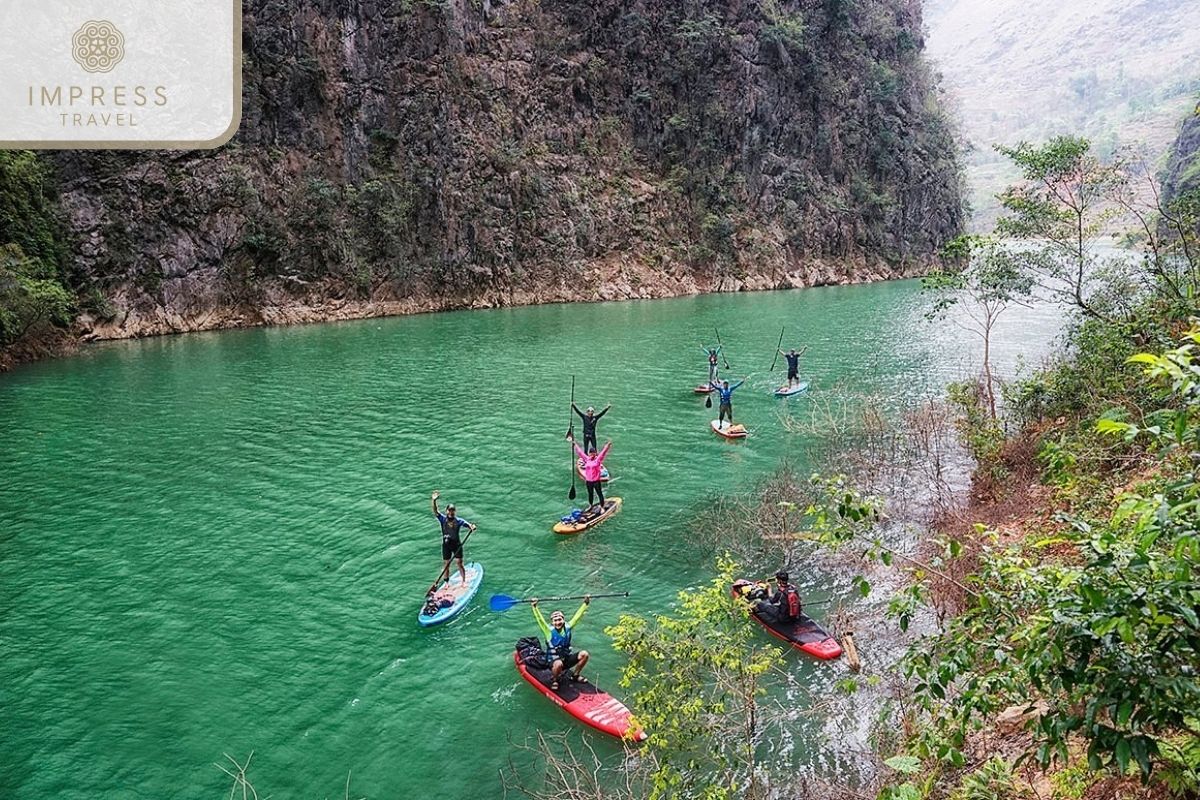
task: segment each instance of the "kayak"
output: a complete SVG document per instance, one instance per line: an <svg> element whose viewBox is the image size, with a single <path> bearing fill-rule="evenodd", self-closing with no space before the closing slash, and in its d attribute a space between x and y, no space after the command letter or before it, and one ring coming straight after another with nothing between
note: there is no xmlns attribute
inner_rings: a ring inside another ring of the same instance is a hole
<svg viewBox="0 0 1200 800"><path fill-rule="evenodd" d="M589 682L576 682L567 677L563 677L557 690L550 689L552 674L550 669L534 665L527 666L522 657L522 651L518 648L514 653L514 662L518 671L525 680L542 694L582 723L602 732L618 738L630 738L635 741L643 741L648 737L641 729L633 730L630 721L631 712L623 703Z"/></svg>
<svg viewBox="0 0 1200 800"><path fill-rule="evenodd" d="M715 391L712 387L706 384L701 385L696 385L693 389L694 394L707 394L711 392Z"/></svg>
<svg viewBox="0 0 1200 800"><path fill-rule="evenodd" d="M774 395L778 397L786 397L802 393L806 391L809 385L807 382L801 382L793 387L784 386L780 387L774 391Z"/></svg>
<svg viewBox="0 0 1200 800"><path fill-rule="evenodd" d="M718 420L711 420L711 426L713 431L719 435L728 439L739 439L744 438L750 434L743 425L739 424L732 425L727 422L722 423Z"/></svg>
<svg viewBox="0 0 1200 800"><path fill-rule="evenodd" d="M461 581L461 576L457 569L457 564L451 563L451 578L441 584L434 592L434 599L441 606L435 614L427 615L423 607L418 616L418 623L423 627L429 627L445 623L460 614L467 606L480 588L484 572L481 564L474 562L464 563L467 579L465 586Z"/></svg>
<svg viewBox="0 0 1200 800"><path fill-rule="evenodd" d="M829 660L838 658L843 652L839 643L823 628L815 621L802 613L796 621L788 623L777 621L750 608L747 612L773 636L787 642L793 647L818 659ZM739 579L733 583L732 591L733 597L743 597L745 592L756 585L747 580Z"/></svg>
<svg viewBox="0 0 1200 800"><path fill-rule="evenodd" d="M601 474L600 481L603 483L610 481L610 475L607 467L601 465ZM584 463L583 459L577 459L577 471L580 477L586 480L583 467Z"/></svg>
<svg viewBox="0 0 1200 800"><path fill-rule="evenodd" d="M580 533L607 520L619 512L623 504L623 499L619 497L607 498L603 510L597 513L585 514L577 520L561 520L553 526L553 531L558 534L568 535Z"/></svg>

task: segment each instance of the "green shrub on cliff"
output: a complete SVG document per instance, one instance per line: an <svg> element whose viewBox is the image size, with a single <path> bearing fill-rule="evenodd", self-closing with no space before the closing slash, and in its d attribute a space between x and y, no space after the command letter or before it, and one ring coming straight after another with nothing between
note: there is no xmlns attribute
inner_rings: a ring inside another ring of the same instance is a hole
<svg viewBox="0 0 1200 800"><path fill-rule="evenodd" d="M49 324L63 326L69 324L72 301L70 293L58 282L57 278L44 262L26 257L17 244L0 245L0 348L15 344L27 335L38 331L41 326Z"/></svg>
<svg viewBox="0 0 1200 800"><path fill-rule="evenodd" d="M69 323L72 297L63 284L63 269L67 258L64 237L51 187L51 175L45 161L29 151L0 152L0 347L11 345L45 324L62 325Z"/></svg>

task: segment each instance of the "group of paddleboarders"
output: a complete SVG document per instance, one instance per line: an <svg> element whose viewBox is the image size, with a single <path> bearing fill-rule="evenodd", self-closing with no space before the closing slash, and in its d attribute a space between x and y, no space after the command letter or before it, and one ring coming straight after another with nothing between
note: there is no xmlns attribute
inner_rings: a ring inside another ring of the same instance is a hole
<svg viewBox="0 0 1200 800"><path fill-rule="evenodd" d="M713 347L702 345L702 349L707 356L709 375L707 386L712 392L716 392L719 398L718 418L717 423L719 427L727 421L731 427L734 423L732 404L733 392L745 383L745 378L731 385L728 380L718 380L718 357L721 351L721 346ZM787 365L787 389L791 389L799 384L799 360L808 347L804 347L797 351L794 347L786 351L781 349L777 352L785 358Z"/></svg>
<svg viewBox="0 0 1200 800"><path fill-rule="evenodd" d="M557 692L563 680L588 683L581 673L590 658L587 650L572 650L573 631L589 607L591 599L589 594L569 621L561 610L552 610L548 623L541 610L537 597L530 600L532 614L546 642L545 659L551 670L550 689ZM603 488L604 462L612 447L611 439L602 448L598 447L597 424L612 408L611 402L598 413L592 405L582 411L573 401L570 408L581 420L583 431L582 446L575 440L573 425L566 436L578 458L578 469L584 479L588 494L588 508L584 516L605 513L605 500ZM803 606L799 591L789 581L788 573L782 570L776 573L776 588L760 584L745 595L752 603L752 610L761 617L781 623L796 622L801 618ZM438 507L440 492L434 491L431 496L431 509L441 528L443 569L435 588L445 577L447 588L451 583L451 561L456 562L464 589L469 581L463 557L463 528L467 529L468 535L476 530L475 524L457 516L455 504L448 504L444 514ZM708 388L719 396L718 425L727 422L733 426L732 396L745 382L745 377L732 384L727 380L718 380L718 364L722 346L710 347L702 345L709 367ZM799 382L799 360L807 348L777 351L786 359L788 389ZM427 609L434 612L439 601L432 586L426 597Z"/></svg>

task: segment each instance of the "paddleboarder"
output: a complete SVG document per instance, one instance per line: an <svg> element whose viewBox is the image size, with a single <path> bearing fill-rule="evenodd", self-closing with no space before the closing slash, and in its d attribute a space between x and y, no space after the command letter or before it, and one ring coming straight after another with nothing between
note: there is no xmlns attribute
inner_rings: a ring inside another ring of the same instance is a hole
<svg viewBox="0 0 1200 800"><path fill-rule="evenodd" d="M719 412L718 423L723 422L727 416L731 427L733 423L733 416L731 403L733 392L745 382L745 378L732 386L729 384L728 380L724 380L719 384L710 381L710 387L718 392L720 397Z"/></svg>
<svg viewBox="0 0 1200 800"><path fill-rule="evenodd" d="M581 418L583 425L583 448L594 450L598 447L596 435L596 426L598 422L613 406L610 402L600 413L596 413L594 407L589 406L584 413L572 402L571 406L574 412Z"/></svg>
<svg viewBox="0 0 1200 800"><path fill-rule="evenodd" d="M755 609L758 613L767 615L782 623L792 623L797 621L802 613L802 602L798 589L789 583L789 576L786 571L780 570L775 575L777 585L774 592L767 590L767 597L755 604Z"/></svg>
<svg viewBox="0 0 1200 800"><path fill-rule="evenodd" d="M554 691L558 690L560 677L564 670L575 670L569 676L574 682L587 683L587 679L580 675L589 658L589 653L585 649L574 653L571 648L573 630L584 614L590 604L591 596L584 596L583 603L568 623L560 610L553 611L548 625L538 606L539 598L532 598L531 603L533 614L547 643L546 658L551 665L552 681L549 688Z"/></svg>
<svg viewBox="0 0 1200 800"><path fill-rule="evenodd" d="M723 346L712 348L702 344L702 349L705 353L708 359L709 375L708 379L710 384L716 381L718 373L718 357Z"/></svg>
<svg viewBox="0 0 1200 800"><path fill-rule="evenodd" d="M787 365L787 380L789 389L799 382L798 367L799 359L808 348L804 347L798 352L794 347L787 352L779 349L779 353L785 357Z"/></svg>
<svg viewBox="0 0 1200 800"><path fill-rule="evenodd" d="M465 527L472 532L476 529L475 525L457 516L455 505L449 504L446 508L446 513L442 514L438 507L439 491L433 491L431 498L432 512L441 524L442 540L442 557L444 561L443 572L449 581L449 570L451 558L455 559L461 575L463 586L468 582L463 559L463 549L460 533L461 529Z"/></svg>
<svg viewBox="0 0 1200 800"><path fill-rule="evenodd" d="M603 491L602 473L603 463L611 448L611 441L607 442L603 449L597 452L593 441L591 449L586 452L575 442L572 434L568 434L568 438L572 443L576 453L581 460L584 478L588 493L589 513L598 509L600 513L604 510L605 502Z"/></svg>

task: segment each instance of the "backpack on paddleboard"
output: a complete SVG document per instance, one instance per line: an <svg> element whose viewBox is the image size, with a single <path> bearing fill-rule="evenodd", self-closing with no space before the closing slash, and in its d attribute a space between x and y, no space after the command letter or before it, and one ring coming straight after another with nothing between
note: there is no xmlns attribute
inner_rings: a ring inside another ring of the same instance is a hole
<svg viewBox="0 0 1200 800"><path fill-rule="evenodd" d="M549 668L541 641L536 637L523 637L517 641L515 648L523 664L530 669L545 669Z"/></svg>
<svg viewBox="0 0 1200 800"><path fill-rule="evenodd" d="M802 603L798 592L794 588L790 587L786 590L785 597L785 606L790 618L795 619L799 617L802 611Z"/></svg>

